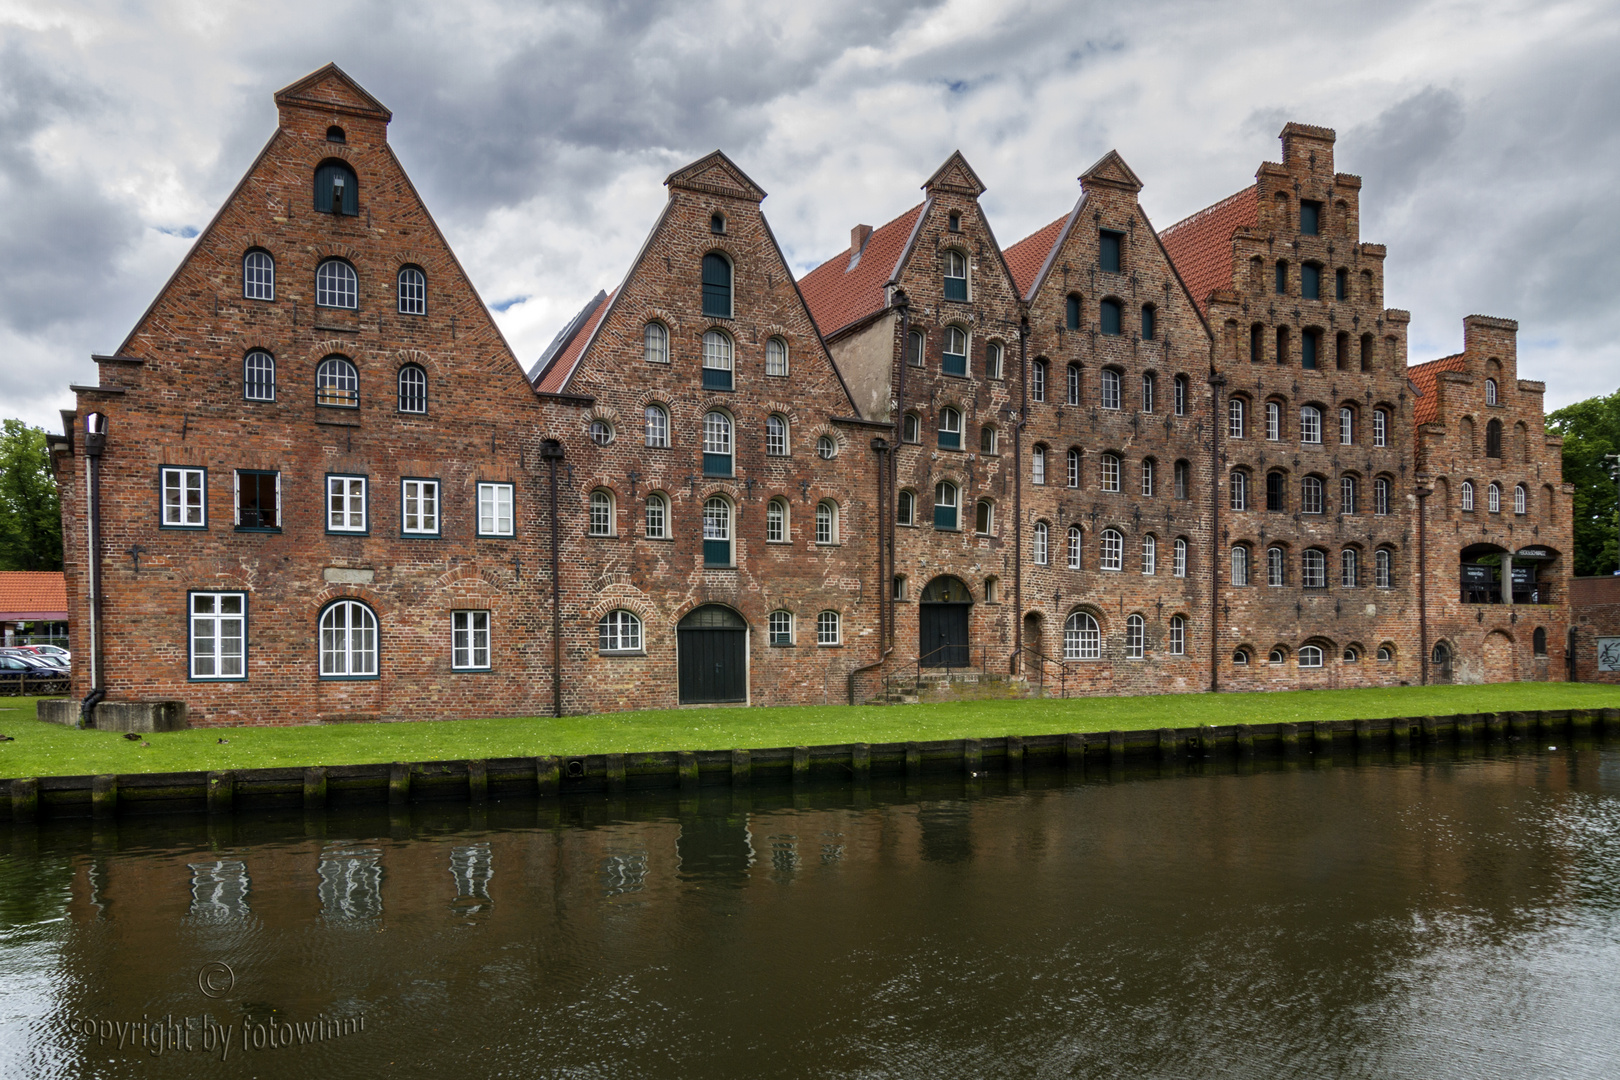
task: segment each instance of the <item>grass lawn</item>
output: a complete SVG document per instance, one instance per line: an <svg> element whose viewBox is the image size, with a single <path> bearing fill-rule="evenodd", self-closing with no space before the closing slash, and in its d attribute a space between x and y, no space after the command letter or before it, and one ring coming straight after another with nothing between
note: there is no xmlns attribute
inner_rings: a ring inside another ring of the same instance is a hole
<svg viewBox="0 0 1620 1080"><path fill-rule="evenodd" d="M146 748L115 733L71 729L35 720L35 698L0 698L0 731L16 740L0 744L0 777L204 770L591 753L746 748L1144 729L1215 724L1325 721L1495 711L1620 707L1620 687L1594 684L1522 683L1492 685L1077 698L1065 700L1008 700L889 706L813 706L642 711L559 718L517 718L265 728L210 728L145 736Z"/></svg>

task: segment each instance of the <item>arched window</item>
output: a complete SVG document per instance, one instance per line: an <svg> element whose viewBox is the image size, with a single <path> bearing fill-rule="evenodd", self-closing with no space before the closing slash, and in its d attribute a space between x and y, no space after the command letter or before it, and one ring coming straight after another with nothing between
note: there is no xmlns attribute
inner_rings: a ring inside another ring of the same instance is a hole
<svg viewBox="0 0 1620 1080"><path fill-rule="evenodd" d="M341 161L327 161L318 166L315 172L314 189L314 207L317 212L354 216L358 215L358 184L356 174L350 166Z"/></svg>
<svg viewBox="0 0 1620 1080"><path fill-rule="evenodd" d="M959 327L949 326L945 328L942 358L942 370L944 374L956 376L966 376L967 370L968 336Z"/></svg>
<svg viewBox="0 0 1620 1080"><path fill-rule="evenodd" d="M1038 358L1031 363L1030 395L1034 402L1044 402L1046 398L1046 389L1048 365L1045 359Z"/></svg>
<svg viewBox="0 0 1620 1080"><path fill-rule="evenodd" d="M1267 402L1265 407L1266 419L1266 440L1271 441L1279 441L1281 437L1281 405L1277 402Z"/></svg>
<svg viewBox="0 0 1620 1080"><path fill-rule="evenodd" d="M1298 665L1302 668L1319 668L1323 666L1323 650L1315 645L1306 645L1300 648L1298 656Z"/></svg>
<svg viewBox="0 0 1620 1080"><path fill-rule="evenodd" d="M705 414L703 425L703 471L705 476L731 476L733 471L732 442L732 421L725 413L715 410Z"/></svg>
<svg viewBox="0 0 1620 1080"><path fill-rule="evenodd" d="M710 330L703 335L703 345L702 388L707 389L729 390L733 388L733 344L729 335L717 330Z"/></svg>
<svg viewBox="0 0 1620 1080"><path fill-rule="evenodd" d="M1032 561L1034 565L1041 566L1047 565L1049 561L1049 526L1044 522L1037 522L1034 526L1032 536Z"/></svg>
<svg viewBox="0 0 1620 1080"><path fill-rule="evenodd" d="M1342 654L1342 660L1346 663L1358 663L1361 655L1360 650L1356 647L1352 645L1345 647Z"/></svg>
<svg viewBox="0 0 1620 1080"><path fill-rule="evenodd" d="M907 363L911 366L920 367L924 366L925 350L925 342L924 335L917 331L912 331L908 334L907 351L906 349Z"/></svg>
<svg viewBox="0 0 1620 1080"><path fill-rule="evenodd" d="M1514 513L1517 515L1523 515L1527 513L1527 490L1524 484L1517 484L1514 490Z"/></svg>
<svg viewBox="0 0 1620 1080"><path fill-rule="evenodd" d="M425 414L428 410L427 389L428 385L426 371L417 364L406 364L400 368L397 379L398 387L397 407L399 412Z"/></svg>
<svg viewBox="0 0 1620 1080"><path fill-rule="evenodd" d="M1339 414L1339 440L1341 445L1353 445L1355 436L1355 411L1349 407L1341 407Z"/></svg>
<svg viewBox="0 0 1620 1080"><path fill-rule="evenodd" d="M968 301L967 259L958 249L947 249L944 254L944 299L948 301Z"/></svg>
<svg viewBox="0 0 1620 1080"><path fill-rule="evenodd" d="M941 481L935 486L934 505L934 528L942 530L956 530L959 526L959 493L957 487L949 481Z"/></svg>
<svg viewBox="0 0 1620 1080"><path fill-rule="evenodd" d="M1141 615L1133 613L1126 620L1126 658L1139 660L1145 658L1145 621Z"/></svg>
<svg viewBox="0 0 1620 1080"><path fill-rule="evenodd" d="M975 531L981 535L988 535L993 531L994 519L994 503L988 499L981 499L976 503L975 524Z"/></svg>
<svg viewBox="0 0 1620 1080"><path fill-rule="evenodd" d="M981 454L997 454L998 448L997 429L992 425L985 425L981 427L979 444Z"/></svg>
<svg viewBox="0 0 1620 1080"><path fill-rule="evenodd" d="M1099 568L1106 571L1121 571L1123 567L1123 535L1115 529L1105 529L1101 535L1100 555Z"/></svg>
<svg viewBox="0 0 1620 1080"><path fill-rule="evenodd" d="M1151 458L1144 458L1141 464L1141 475L1140 492L1145 497L1152 497L1155 492L1155 461Z"/></svg>
<svg viewBox="0 0 1620 1080"><path fill-rule="evenodd" d="M1184 538L1178 538L1174 541L1173 552L1173 576L1177 578L1186 578L1189 542Z"/></svg>
<svg viewBox="0 0 1620 1080"><path fill-rule="evenodd" d="M779 337L772 337L767 341L765 375L776 377L786 377L789 373L789 356L787 342Z"/></svg>
<svg viewBox="0 0 1620 1080"><path fill-rule="evenodd" d="M1346 475L1341 477L1340 486L1340 513L1344 515L1353 515L1358 513L1359 508L1357 480L1354 476Z"/></svg>
<svg viewBox="0 0 1620 1080"><path fill-rule="evenodd" d="M1347 588L1356 588L1359 584L1358 576L1359 568L1359 554L1355 548L1344 548L1341 552L1341 586Z"/></svg>
<svg viewBox="0 0 1620 1080"><path fill-rule="evenodd" d="M916 497L914 493L908 490L902 490L899 494L896 519L898 525L915 525L916 509Z"/></svg>
<svg viewBox="0 0 1620 1080"><path fill-rule="evenodd" d="M1459 490L1461 510L1470 512L1475 509L1474 490L1473 482L1464 480L1461 484Z"/></svg>
<svg viewBox="0 0 1620 1080"><path fill-rule="evenodd" d="M614 437L614 430L612 424L607 419L597 418L591 421L588 427L589 439L598 446L606 446L612 444Z"/></svg>
<svg viewBox="0 0 1620 1080"><path fill-rule="evenodd" d="M834 611L824 611L817 614L817 646L837 646L841 644L841 630L839 613Z"/></svg>
<svg viewBox="0 0 1620 1080"><path fill-rule="evenodd" d="M644 360L649 363L669 363L669 340L667 328L657 321L647 323L644 329Z"/></svg>
<svg viewBox="0 0 1620 1080"><path fill-rule="evenodd" d="M1067 535L1067 565L1070 570L1080 570L1083 566L1083 535L1080 526L1070 526Z"/></svg>
<svg viewBox="0 0 1620 1080"><path fill-rule="evenodd" d="M1394 660L1394 650L1386 644L1378 648L1376 654L1377 660L1381 662L1389 662Z"/></svg>
<svg viewBox="0 0 1620 1080"><path fill-rule="evenodd" d="M243 295L246 300L275 301L275 270L273 258L269 253L260 249L254 249L245 254L243 264Z"/></svg>
<svg viewBox="0 0 1620 1080"><path fill-rule="evenodd" d="M1271 650L1268 656L1268 661L1270 664L1279 665L1285 664L1287 659L1287 652L1285 648L1277 647Z"/></svg>
<svg viewBox="0 0 1620 1080"><path fill-rule="evenodd" d="M1046 447L1037 444L1032 450L1032 483L1036 485L1044 485L1046 481Z"/></svg>
<svg viewBox="0 0 1620 1080"><path fill-rule="evenodd" d="M1173 380L1174 398L1174 416L1183 417L1187 414L1189 385L1187 377L1182 375L1176 375Z"/></svg>
<svg viewBox="0 0 1620 1080"><path fill-rule="evenodd" d="M1185 618L1180 615L1173 615L1169 622L1169 632L1167 652L1171 655L1185 655Z"/></svg>
<svg viewBox="0 0 1620 1080"><path fill-rule="evenodd" d="M730 503L723 497L715 496L706 500L703 511L703 545L704 565L711 567L728 567L732 565L731 522L732 511Z"/></svg>
<svg viewBox="0 0 1620 1080"><path fill-rule="evenodd" d="M1323 485L1320 478L1313 476L1307 476L1302 479L1301 498L1301 512L1305 514L1322 514L1324 510L1324 498Z"/></svg>
<svg viewBox="0 0 1620 1080"><path fill-rule="evenodd" d="M1489 513L1499 513L1501 509L1501 488L1499 484L1495 482L1491 482L1488 486L1487 491L1487 507Z"/></svg>
<svg viewBox="0 0 1620 1080"><path fill-rule="evenodd" d="M1144 413L1151 413L1155 411L1156 377L1152 372L1143 374L1141 386L1141 408Z"/></svg>
<svg viewBox="0 0 1620 1080"><path fill-rule="evenodd" d="M1069 294L1066 299L1066 327L1071 330L1079 330L1082 325L1082 305L1081 298L1076 294Z"/></svg>
<svg viewBox="0 0 1620 1080"><path fill-rule="evenodd" d="M1156 333L1156 308L1150 304L1144 304L1141 310L1141 336L1143 340L1151 341L1155 339Z"/></svg>
<svg viewBox="0 0 1620 1080"><path fill-rule="evenodd" d="M1387 446L1388 413L1382 409L1375 409L1373 415L1373 447L1380 448Z"/></svg>
<svg viewBox="0 0 1620 1080"><path fill-rule="evenodd" d="M768 543L785 543L788 539L789 508L785 499L773 498L768 503L766 513L766 539ZM902 498L909 496L910 492L902 492Z"/></svg>
<svg viewBox="0 0 1620 1080"><path fill-rule="evenodd" d="M1077 407L1081 402L1081 370L1078 364L1071 363L1066 366L1066 404Z"/></svg>
<svg viewBox="0 0 1620 1080"><path fill-rule="evenodd" d="M1100 489L1105 492L1120 492L1120 459L1117 455L1106 453L1100 456Z"/></svg>
<svg viewBox="0 0 1620 1080"><path fill-rule="evenodd" d="M1106 336L1118 336L1122 334L1122 308L1119 300L1105 299L1101 303L1100 308L1099 331Z"/></svg>
<svg viewBox="0 0 1620 1080"><path fill-rule="evenodd" d="M1231 550L1231 584L1235 586L1245 586L1249 584L1250 570L1249 548L1242 544L1234 546Z"/></svg>
<svg viewBox="0 0 1620 1080"><path fill-rule="evenodd" d="M1103 409L1114 410L1121 410L1121 379L1120 374L1116 369L1104 368L1101 374L1101 385L1100 404Z"/></svg>
<svg viewBox="0 0 1620 1080"><path fill-rule="evenodd" d="M597 489L590 494L589 505L588 535L602 537L614 535L614 501L611 493L603 489Z"/></svg>
<svg viewBox="0 0 1620 1080"><path fill-rule="evenodd" d="M1079 610L1067 617L1064 630L1064 660L1095 660L1101 657L1101 636L1097 621L1091 614Z"/></svg>
<svg viewBox="0 0 1620 1080"><path fill-rule="evenodd" d="M818 437L816 447L817 456L824 460L829 460L836 456L838 448L836 441L831 435L823 434Z"/></svg>
<svg viewBox="0 0 1620 1080"><path fill-rule="evenodd" d="M1538 627L1534 629L1532 637L1533 655L1537 657L1544 657L1548 655L1547 648L1547 630L1543 627Z"/></svg>
<svg viewBox="0 0 1620 1080"><path fill-rule="evenodd" d="M650 539L669 539L669 514L667 497L660 493L654 493L648 496L645 508L645 536Z"/></svg>
<svg viewBox="0 0 1620 1080"><path fill-rule="evenodd" d="M1003 375L1003 357L1004 353L1003 346L997 342L990 342L986 349L985 356L985 379L1001 379Z"/></svg>
<svg viewBox="0 0 1620 1080"><path fill-rule="evenodd" d="M322 611L319 622L320 676L326 678L369 678L377 676L379 668L378 622L375 613L364 603L354 600L338 600Z"/></svg>
<svg viewBox="0 0 1620 1080"><path fill-rule="evenodd" d="M342 144L346 143L346 134L343 128L337 125L333 125L328 127L326 135L327 140L331 142Z"/></svg>
<svg viewBox="0 0 1620 1080"><path fill-rule="evenodd" d="M357 297L358 293L357 276L352 266L340 259L328 259L318 265L316 277L316 305L321 307L356 310L358 305Z"/></svg>
<svg viewBox="0 0 1620 1080"><path fill-rule="evenodd" d="M1379 588L1390 588L1393 574L1393 553L1388 549L1379 549L1375 554L1375 585Z"/></svg>
<svg viewBox="0 0 1620 1080"><path fill-rule="evenodd" d="M1245 421L1246 403L1244 399L1237 397L1229 398L1228 407L1228 437L1234 439L1241 439L1245 437Z"/></svg>
<svg viewBox="0 0 1620 1080"><path fill-rule="evenodd" d="M1174 463L1173 469L1174 491L1174 498L1184 500L1190 498L1190 464L1185 460L1179 460Z"/></svg>
<svg viewBox="0 0 1620 1080"><path fill-rule="evenodd" d="M1267 473L1266 480L1266 511L1271 512L1287 512L1286 483L1286 476L1283 472L1275 470Z"/></svg>
<svg viewBox="0 0 1620 1080"><path fill-rule="evenodd" d="M838 513L836 505L829 501L821 501L816 508L815 526L817 544L829 545L838 543Z"/></svg>
<svg viewBox="0 0 1620 1080"><path fill-rule="evenodd" d="M772 414L767 417L766 424L766 452L768 456L786 456L788 452L788 424L785 418L778 414Z"/></svg>
<svg viewBox="0 0 1620 1080"><path fill-rule="evenodd" d="M1496 419L1491 419L1486 426L1486 457L1502 458L1502 422Z"/></svg>
<svg viewBox="0 0 1620 1080"><path fill-rule="evenodd" d="M605 614L598 624L599 638L599 653L641 652L643 645L643 629L641 620L633 613L625 610L615 610Z"/></svg>
<svg viewBox="0 0 1620 1080"><path fill-rule="evenodd" d="M666 448L670 445L668 412L661 406L656 404L650 404L645 407L644 414L645 427L644 432L645 445L650 448Z"/></svg>
<svg viewBox="0 0 1620 1080"><path fill-rule="evenodd" d="M1241 647L1233 651L1232 664L1235 666L1247 666L1250 662L1250 652L1246 649Z"/></svg>
<svg viewBox="0 0 1620 1080"><path fill-rule="evenodd" d="M909 412L903 417L902 432L902 440L907 443L920 443L920 417L915 413Z"/></svg>
<svg viewBox="0 0 1620 1080"><path fill-rule="evenodd" d="M724 235L726 232L726 220L724 215L718 211L711 215L710 224L711 234L718 235Z"/></svg>
<svg viewBox="0 0 1620 1080"><path fill-rule="evenodd" d="M401 269L397 277L397 309L399 313L413 315L426 315L427 311L425 274L418 268L409 266Z"/></svg>
<svg viewBox="0 0 1620 1080"><path fill-rule="evenodd" d="M961 450L962 415L956 408L947 406L941 409L939 418L938 443L941 449Z"/></svg>
<svg viewBox="0 0 1620 1080"><path fill-rule="evenodd" d="M1314 406L1307 405L1301 408L1300 415L1300 441L1305 444L1320 444L1322 440L1321 431L1321 411Z"/></svg>
<svg viewBox="0 0 1620 1080"><path fill-rule="evenodd" d="M317 405L347 408L359 408L358 371L349 360L340 356L329 356L318 365L316 374L317 392Z"/></svg>
<svg viewBox="0 0 1620 1080"><path fill-rule="evenodd" d="M1152 576L1156 574L1156 537L1150 533L1143 536L1141 553L1142 559L1142 575L1147 576Z"/></svg>
<svg viewBox="0 0 1620 1080"><path fill-rule="evenodd" d="M1302 587L1309 589L1327 589L1326 564L1326 553L1319 549L1311 548L1302 552Z"/></svg>
<svg viewBox="0 0 1620 1080"><path fill-rule="evenodd" d="M1374 479L1374 515L1386 515L1390 513L1390 481L1386 478L1380 477Z"/></svg>
<svg viewBox="0 0 1620 1080"><path fill-rule="evenodd" d="M1234 511L1246 511L1248 507L1248 476L1243 470L1235 470L1229 474L1229 495L1230 509Z"/></svg>
<svg viewBox="0 0 1620 1080"><path fill-rule="evenodd" d="M731 318L733 314L733 282L732 265L726 257L718 253L713 252L703 255L701 266L702 313L706 317Z"/></svg>
<svg viewBox="0 0 1620 1080"><path fill-rule="evenodd" d="M263 350L251 350L244 359L244 394L247 400L258 401L275 401L275 363L271 354Z"/></svg>
<svg viewBox="0 0 1620 1080"><path fill-rule="evenodd" d="M1485 387L1486 405L1493 406L1498 404L1497 395L1497 384L1495 379L1487 379L1485 382Z"/></svg>
<svg viewBox="0 0 1620 1080"><path fill-rule="evenodd" d="M1286 583L1286 566L1284 549L1274 546L1267 549L1267 582L1269 587L1283 587Z"/></svg>

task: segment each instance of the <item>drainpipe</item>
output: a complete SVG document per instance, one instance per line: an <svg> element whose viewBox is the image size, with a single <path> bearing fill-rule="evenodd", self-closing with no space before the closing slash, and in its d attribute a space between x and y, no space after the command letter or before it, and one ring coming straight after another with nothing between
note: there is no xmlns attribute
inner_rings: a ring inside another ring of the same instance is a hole
<svg viewBox="0 0 1620 1080"><path fill-rule="evenodd" d="M1429 656L1426 597L1427 589L1426 512L1426 501L1431 489L1420 487L1415 490L1419 505L1418 526L1418 595L1420 638L1420 685L1429 685Z"/></svg>
<svg viewBox="0 0 1620 1080"><path fill-rule="evenodd" d="M102 645L102 599L100 495L101 458L105 448L107 421L103 413L90 413L85 419L85 440L88 498L87 533L87 557L89 565L89 580L90 652L92 688L81 704L80 725L92 725L95 706L106 697L104 660Z"/></svg>
<svg viewBox="0 0 1620 1080"><path fill-rule="evenodd" d="M887 458L890 443L882 437L873 437L870 445L876 456L878 518L876 531L878 547L877 552L880 654L877 659L868 664L852 669L848 674L847 694L848 704L855 705L855 682L857 675L880 667L891 653L889 617L887 611L892 602L890 575L885 575L885 513L887 477L889 462Z"/></svg>
<svg viewBox="0 0 1620 1080"><path fill-rule="evenodd" d="M1219 691L1219 663L1220 645L1219 580L1223 553L1220 535L1220 470L1224 465L1221 435L1222 429L1221 390L1227 384L1224 376L1214 369L1212 365L1208 383L1211 388L1211 445L1212 479L1211 488L1212 510L1212 526L1210 550L1212 554L1210 604L1210 657L1209 688L1212 693Z"/></svg>
<svg viewBox="0 0 1620 1080"><path fill-rule="evenodd" d="M1013 424L1014 442L1014 549L1015 664L1009 674L1017 674L1022 668L1022 629L1024 618L1022 598L1022 536L1023 522L1021 496L1022 484L1022 433L1027 416L1028 405L1027 341L1029 330L1028 316L1021 316L1019 332L1021 407L1017 421Z"/></svg>
<svg viewBox="0 0 1620 1080"><path fill-rule="evenodd" d="M900 332L901 352L892 419L894 423L893 452L888 455L889 481L888 490L897 500L898 484L899 450L904 444L904 433L907 368L909 364L909 334L910 300L903 290L896 288L893 302L900 314ZM896 568L897 528L897 508L888 517L888 569L891 579ZM891 603L889 609L889 646L891 650L897 643L897 611ZM885 581L882 585L892 589L892 583ZM915 516L917 506L914 502L913 512Z"/></svg>
<svg viewBox="0 0 1620 1080"><path fill-rule="evenodd" d="M553 659L553 717L562 717L562 635L559 518L559 505L557 483L557 468L565 453L559 440L547 439L542 441L541 458L547 461L549 469L549 498L551 553Z"/></svg>

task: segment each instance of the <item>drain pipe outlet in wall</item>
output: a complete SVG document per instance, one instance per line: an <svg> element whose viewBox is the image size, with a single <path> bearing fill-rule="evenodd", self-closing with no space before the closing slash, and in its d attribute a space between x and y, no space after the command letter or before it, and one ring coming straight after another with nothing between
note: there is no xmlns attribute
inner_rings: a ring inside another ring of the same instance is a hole
<svg viewBox="0 0 1620 1080"><path fill-rule="evenodd" d="M87 530L87 556L89 571L90 664L92 688L81 704L80 725L91 726L96 705L106 697L104 660L102 642L102 596L100 496L101 460L106 444L107 420L105 414L93 412L87 415L85 421L85 440L88 499Z"/></svg>
<svg viewBox="0 0 1620 1080"><path fill-rule="evenodd" d="M541 444L541 458L547 462L549 471L549 503L551 554L553 661L553 717L562 717L562 630L560 562L559 504L557 482L558 464L564 459L564 450L560 440L546 439Z"/></svg>

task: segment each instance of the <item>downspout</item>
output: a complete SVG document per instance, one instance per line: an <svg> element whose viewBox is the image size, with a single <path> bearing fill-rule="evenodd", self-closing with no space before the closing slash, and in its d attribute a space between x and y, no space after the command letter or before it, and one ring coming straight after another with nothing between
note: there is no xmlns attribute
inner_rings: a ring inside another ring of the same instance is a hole
<svg viewBox="0 0 1620 1080"><path fill-rule="evenodd" d="M80 726L92 726L95 706L106 697L104 660L102 644L102 582L100 548L101 537L100 502L101 460L106 441L106 417L100 413L90 413L85 420L85 441L88 496L87 535L87 557L89 564L91 690L81 702Z"/></svg>
<svg viewBox="0 0 1620 1080"><path fill-rule="evenodd" d="M1028 402L1027 341L1029 329L1028 316L1021 316L1019 331L1021 404L1018 419L1013 425L1014 441L1014 550L1015 662L1009 674L1016 674L1021 671L1023 646L1022 631L1024 616L1022 597L1022 536L1023 522L1021 496L1023 459L1022 452L1022 432L1027 418Z"/></svg>
<svg viewBox="0 0 1620 1080"><path fill-rule="evenodd" d="M1225 376L1214 370L1212 366L1208 384L1211 388L1211 456L1212 468L1211 489L1212 511L1211 551L1210 632L1210 661L1209 690L1213 693L1219 692L1220 623L1219 618L1219 582L1223 545L1220 538L1220 471L1225 462L1221 449L1221 390L1226 384Z"/></svg>
<svg viewBox="0 0 1620 1080"><path fill-rule="evenodd" d="M894 409L891 418L895 424L892 444L893 452L888 455L889 479L889 491L897 500L899 451L904 444L906 370L909 364L909 298L904 291L897 288L893 301L900 313L900 358ZM888 569L891 579L896 568L897 526L897 505L888 518ZM888 644L891 649L897 645L897 611L890 600L889 613ZM887 588L892 588L892 582L883 582ZM915 521L916 506L914 502L913 511Z"/></svg>
<svg viewBox="0 0 1620 1080"><path fill-rule="evenodd" d="M855 705L855 681L857 675L881 666L892 650L888 636L886 611L893 598L889 594L892 586L885 574L885 557L884 553L886 482L889 465L887 458L888 441L881 437L874 437L870 444L877 457L877 501L878 505L877 550L880 656L869 664L852 669L848 674L847 696L848 704Z"/></svg>
<svg viewBox="0 0 1620 1080"><path fill-rule="evenodd" d="M551 552L553 663L553 701L552 716L562 717L562 636L560 558L559 507L557 483L557 466L564 456L563 446L559 440L547 439L542 442L541 455L549 465L549 499Z"/></svg>
<svg viewBox="0 0 1620 1080"><path fill-rule="evenodd" d="M1415 490L1419 505L1418 528L1418 595L1420 638L1420 685L1428 686L1429 672L1429 657L1426 595L1427 591L1426 500L1431 490L1419 487Z"/></svg>

